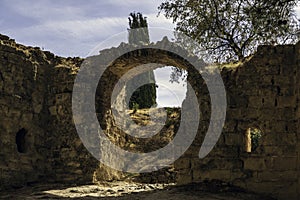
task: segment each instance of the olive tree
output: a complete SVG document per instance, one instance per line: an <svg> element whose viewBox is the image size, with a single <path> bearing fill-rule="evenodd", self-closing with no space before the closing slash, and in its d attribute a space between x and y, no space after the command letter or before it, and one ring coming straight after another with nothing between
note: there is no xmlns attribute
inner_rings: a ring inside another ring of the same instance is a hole
<svg viewBox="0 0 300 200"><path fill-rule="evenodd" d="M197 41L200 45L196 53L202 53L207 56L204 59L215 62L225 62L244 59L246 57L254 53L258 45L267 44L282 44L295 43L299 38L299 21L296 17L294 10L298 0L205 0L165 0L159 7L159 12L164 14L167 18L172 18L174 23L176 23L176 30L185 34Z"/></svg>

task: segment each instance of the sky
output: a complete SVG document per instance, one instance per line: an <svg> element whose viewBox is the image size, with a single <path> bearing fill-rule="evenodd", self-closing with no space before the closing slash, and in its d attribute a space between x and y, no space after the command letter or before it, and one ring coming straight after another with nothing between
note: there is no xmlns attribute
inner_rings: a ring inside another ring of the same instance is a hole
<svg viewBox="0 0 300 200"><path fill-rule="evenodd" d="M15 39L20 43L33 46L38 46L62 56L78 56L85 57L95 45L113 35L127 30L128 26L128 17L129 13L134 11L143 13L147 18L150 27L163 27L173 29L174 26L171 21L167 19L162 15L157 17L158 11L157 7L161 4L161 0L142 1L130 0L111 0L107 1L93 0L66 0L62 1L54 0L0 0L0 29L1 33L5 34Z"/></svg>
<svg viewBox="0 0 300 200"><path fill-rule="evenodd" d="M86 57L100 43L121 32L127 31L128 25L128 17L129 13L134 11L143 13L147 18L149 27L158 27L171 30L175 27L171 19L166 19L162 14L157 17L158 13L157 7L164 1L162 0L86 0L65 0L61 1L57 0L0 0L0 33L7 35L15 40L19 43L30 46L37 46L61 56L68 57ZM158 89L158 104L161 106L179 106L184 97L186 89L182 87L183 83L177 84L169 84L170 68L164 68L155 71L156 81L161 85ZM300 17L300 6L297 6L296 11Z"/></svg>
<svg viewBox="0 0 300 200"><path fill-rule="evenodd" d="M157 17L158 13L158 7L162 1L160 0L143 1L129 0L111 0L107 1L93 0L66 0L62 1L38 0L0 0L0 33L7 35L15 40L19 43L30 46L37 46L61 56L68 57L87 57L95 47L109 38L122 32L127 34L129 12L142 12L147 18L149 27L156 27L173 30L174 26L171 19L166 19L162 14ZM176 83L172 84L169 82L170 72L170 68L155 69L155 77L158 85L157 92L158 97L157 102L159 106L180 106L186 92L186 87L183 87L183 83L178 84ZM103 48L110 48L111 46L104 45ZM125 42L128 38L124 38Z"/></svg>

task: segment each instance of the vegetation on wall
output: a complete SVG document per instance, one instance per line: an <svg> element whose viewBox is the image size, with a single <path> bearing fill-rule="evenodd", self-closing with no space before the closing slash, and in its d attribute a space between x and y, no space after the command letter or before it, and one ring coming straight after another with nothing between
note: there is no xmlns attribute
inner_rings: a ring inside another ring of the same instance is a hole
<svg viewBox="0 0 300 200"><path fill-rule="evenodd" d="M251 145L251 152L255 151L259 146L259 143L260 139L262 136L261 130L257 128L252 128L250 129Z"/></svg>

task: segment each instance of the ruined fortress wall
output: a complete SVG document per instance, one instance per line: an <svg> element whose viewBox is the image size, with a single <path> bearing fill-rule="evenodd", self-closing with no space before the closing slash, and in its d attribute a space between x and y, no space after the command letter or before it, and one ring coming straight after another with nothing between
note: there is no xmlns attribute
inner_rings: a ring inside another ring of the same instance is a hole
<svg viewBox="0 0 300 200"><path fill-rule="evenodd" d="M42 51L38 48L27 47L15 43L15 41L5 36L0 35L0 110L1 114L0 123L0 155L1 159L0 166L0 189L10 186L18 187L31 182L48 182L52 181L68 183L67 182L85 183L92 182L92 178L97 162L87 151L84 147L77 134L73 123L71 107L71 96L76 70L81 65L82 59L76 58L64 58L58 57L49 52Z"/></svg>
<svg viewBox="0 0 300 200"><path fill-rule="evenodd" d="M49 65L46 54L42 53L38 48L30 48L18 45L12 40L5 36L0 35L0 121L0 187L10 186L8 185L18 186L25 182L32 182L44 178L50 170L50 164L48 160L49 156L49 150L51 146L48 142L51 136L44 127L48 122L46 101L47 93L47 84L48 80L47 73L47 68Z"/></svg>
<svg viewBox="0 0 300 200"><path fill-rule="evenodd" d="M189 69L188 79L197 91L200 104L201 120L197 137L188 151L175 162L178 183L182 184L186 183L217 179L248 190L263 193L270 194L279 199L295 199L299 198L300 185L299 178L300 165L299 160L300 151L298 131L299 109L299 78L300 44L293 46L262 46L252 58L239 65L223 68L222 75L226 89L227 99L227 115L223 132L217 144L205 159L198 159L198 153L204 137L206 133L210 118L210 98L203 79L189 67L188 63L174 55L153 50L149 50L148 54L139 58L129 54L122 60L110 69L117 77L137 65L155 61L162 61L166 64ZM77 135L72 117L71 101L74 78L82 60L78 58L62 58L35 48L25 47L16 43L4 36L0 35L0 110L1 114L0 125L0 188L8 186L19 186L28 182L43 181L55 181L79 183L86 183L92 181L92 177L95 170L99 172L99 162L88 153ZM262 137L259 141L259 147L253 152L249 153L245 151L245 134L248 128L259 128L262 132ZM109 110L107 103L102 103L100 113ZM103 95L108 96L112 89L111 85L104 86L108 91ZM129 61L133 57L134 62Z"/></svg>
<svg viewBox="0 0 300 200"><path fill-rule="evenodd" d="M199 159L198 153L207 129L210 118L210 101L207 89L203 88L203 81L196 75L188 77L190 82L198 81L200 107L202 114L198 135L192 146L180 159L175 162L175 167L179 170L178 177L178 183L184 183L204 181L219 180L238 186L250 191L268 194L279 199L299 199L300 184L299 179L299 158L300 154L299 143L299 108L300 42L295 46L261 46L256 54L249 60L238 66L229 68L223 68L222 77L226 88L227 100L227 113L225 125L221 136L213 150L203 159ZM259 140L259 147L254 152L246 152L246 142L245 135L248 128L257 128L261 130L262 136Z"/></svg>
<svg viewBox="0 0 300 200"><path fill-rule="evenodd" d="M162 51L155 55L154 50L143 51L146 56L137 56L133 52L116 62L111 69L116 74L121 75L132 67L145 62L156 62L169 65L173 62L175 66L188 69L188 80L197 92L200 104L201 116L198 133L193 144L185 154L175 162L175 167L178 172L178 184L202 181L220 180L232 185L240 187L250 191L262 193L281 199L298 199L299 183L298 179L299 167L298 158L299 154L298 143L298 102L299 84L298 79L300 42L296 45L278 46L261 46L256 54L242 63L238 64L223 66L221 73L226 88L227 100L227 115L223 132L217 144L209 155L203 159L199 159L198 154L210 120L210 97L204 81L198 72L192 69L188 63L182 63L183 60L171 54L166 54ZM249 128L260 130L262 135L258 142L258 148L250 152L246 152L246 133ZM112 88L107 90L107 94L111 93ZM124 61L127 57L128 63ZM103 105L104 109L109 107ZM188 93L193 92L188 89Z"/></svg>
<svg viewBox="0 0 300 200"><path fill-rule="evenodd" d="M48 100L48 114L50 122L48 129L51 134L50 142L51 142L50 154L52 171L51 172L53 177L56 182L72 183L91 183L93 179L93 173L98 163L98 162L86 149L82 143L78 135L73 121L72 108L72 91L74 82L78 68L82 62L82 59L76 58L68 58L57 61L51 69L50 74L51 80L49 84L47 100Z"/></svg>

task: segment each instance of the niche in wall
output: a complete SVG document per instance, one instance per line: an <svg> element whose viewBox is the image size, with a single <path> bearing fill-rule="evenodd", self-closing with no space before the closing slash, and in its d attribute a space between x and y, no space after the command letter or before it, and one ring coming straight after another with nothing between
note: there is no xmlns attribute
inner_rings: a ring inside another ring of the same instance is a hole
<svg viewBox="0 0 300 200"><path fill-rule="evenodd" d="M23 128L19 130L16 134L16 139L17 151L20 153L26 153L27 148L26 147L26 138L27 130Z"/></svg>
<svg viewBox="0 0 300 200"><path fill-rule="evenodd" d="M249 128L246 130L245 139L245 151L249 153L256 151L257 147L258 149L260 139L262 136L262 131L260 129L251 127L253 128Z"/></svg>

